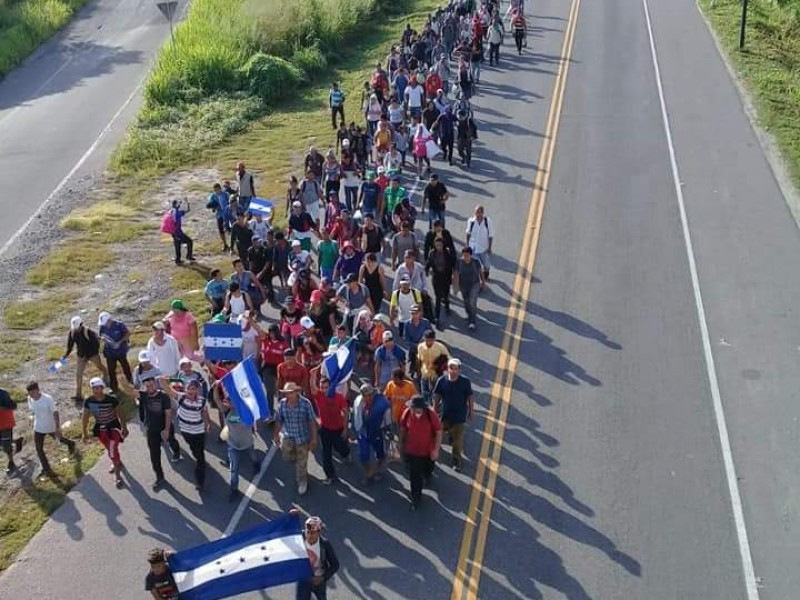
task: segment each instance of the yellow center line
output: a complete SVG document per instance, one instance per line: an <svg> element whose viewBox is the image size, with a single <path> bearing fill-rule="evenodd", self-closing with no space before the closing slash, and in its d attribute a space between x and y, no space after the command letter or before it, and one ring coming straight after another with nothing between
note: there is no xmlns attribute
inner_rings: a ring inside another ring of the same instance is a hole
<svg viewBox="0 0 800 600"><path fill-rule="evenodd" d="M524 234L508 312L508 327L501 346L498 367L491 391L491 399L470 499L453 587L451 600L462 600L465 592L468 599L477 598L481 571L508 412L527 309L551 169L580 4L580 0L573 0L561 52L561 58L557 74L542 147L526 222L533 235ZM471 560L469 557L477 524L478 528L477 538ZM488 471L488 481L483 483Z"/></svg>

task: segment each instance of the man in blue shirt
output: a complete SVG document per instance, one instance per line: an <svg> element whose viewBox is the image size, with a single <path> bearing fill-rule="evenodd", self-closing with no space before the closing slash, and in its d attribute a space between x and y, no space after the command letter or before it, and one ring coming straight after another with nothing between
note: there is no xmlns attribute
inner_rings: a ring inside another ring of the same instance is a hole
<svg viewBox="0 0 800 600"><path fill-rule="evenodd" d="M214 269L210 272L211 278L207 283L204 290L204 294L210 303L212 316L220 313L224 310L225 299L228 288L228 281L223 278L220 269Z"/></svg>
<svg viewBox="0 0 800 600"><path fill-rule="evenodd" d="M447 373L438 379L433 391L434 406L441 417L443 430L448 433L451 443L451 464L456 472L461 472L463 460L462 454L465 423L471 419L473 409L473 394L470 380L461 374L461 363L459 359L451 358L448 362Z"/></svg>
<svg viewBox="0 0 800 600"><path fill-rule="evenodd" d="M99 336L104 341L103 354L106 359L111 390L119 391L116 369L118 362L122 367L123 372L129 384L133 385L132 371L127 357L129 346L130 332L126 325L121 321L114 319L108 312L102 311L98 317Z"/></svg>
<svg viewBox="0 0 800 600"><path fill-rule="evenodd" d="M339 114L341 118L341 123L343 127L345 123L344 105L345 97L344 92L339 87L338 83L334 82L330 91L329 92L329 105L331 112L332 123L333 129L337 129L337 124L336 115Z"/></svg>
<svg viewBox="0 0 800 600"><path fill-rule="evenodd" d="M392 378L392 374L395 369L399 367L405 369L406 356L404 351L395 344L393 332L387 330L382 333L383 344L376 349L374 355L374 384L378 389L383 390L385 386Z"/></svg>
<svg viewBox="0 0 800 600"><path fill-rule="evenodd" d="M226 232L230 231L234 219L230 207L230 196L222 187L219 183L215 183L213 187L213 192L209 195L206 207L211 210L215 214L218 232L223 244L223 252L228 251L229 247L227 243Z"/></svg>
<svg viewBox="0 0 800 600"><path fill-rule="evenodd" d="M360 194L358 207L362 215L371 214L375 217L378 222L381 222L382 208L382 190L379 184L375 180L375 173L371 171L367 173L367 179L362 184Z"/></svg>
<svg viewBox="0 0 800 600"><path fill-rule="evenodd" d="M378 473L385 459L384 434L391 426L391 406L387 398L381 393L376 392L371 384L363 384L360 388L360 394L354 402L354 430L357 436L358 450L359 459L364 469L365 477L364 483L369 484L380 479Z"/></svg>

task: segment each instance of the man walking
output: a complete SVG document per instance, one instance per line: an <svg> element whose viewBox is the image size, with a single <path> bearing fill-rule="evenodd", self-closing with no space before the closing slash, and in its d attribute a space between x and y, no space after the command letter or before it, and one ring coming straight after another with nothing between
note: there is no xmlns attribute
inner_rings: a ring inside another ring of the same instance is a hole
<svg viewBox="0 0 800 600"><path fill-rule="evenodd" d="M174 377L177 373L179 369L179 361L181 357L180 347L176 339L171 335L166 333L163 321L155 321L152 325L152 335L147 344L147 349L152 365L158 368L164 377Z"/></svg>
<svg viewBox="0 0 800 600"><path fill-rule="evenodd" d="M465 424L471 419L473 411L473 394L470 380L461 374L461 363L459 359L452 358L448 361L447 373L439 378L433 391L434 406L441 415L443 429L447 432L451 441L451 466L458 472L462 471L463 456L463 444Z"/></svg>
<svg viewBox="0 0 800 600"><path fill-rule="evenodd" d="M377 389L384 390L385 386L391 381L394 370L400 368L405 372L406 354L395 342L393 333L387 329L382 335L382 344L374 351L374 384Z"/></svg>
<svg viewBox="0 0 800 600"><path fill-rule="evenodd" d="M254 447L254 427L243 423L235 405L228 401L223 402L228 409L226 417L226 426L228 433L227 441L228 447L228 458L230 473L230 487L229 500L234 501L241 495L239 488L239 474L242 457L246 455L250 458L254 474L259 471L261 464L256 455Z"/></svg>
<svg viewBox="0 0 800 600"><path fill-rule="evenodd" d="M97 437L106 449L112 464L112 468L109 472L114 474L117 488L122 488L124 484L120 474L121 466L121 458L119 450L119 446L128 435L128 430L122 407L116 396L106 393L105 384L102 379L95 377L90 380L91 394L83 403L82 424L82 442L86 443L88 439L88 428L90 417L94 417L93 435Z"/></svg>
<svg viewBox="0 0 800 600"><path fill-rule="evenodd" d="M308 488L308 470L307 466L309 453L313 451L317 445L318 427L313 407L308 399L300 395L300 387L290 381L280 392L286 395L281 400L277 411L274 441L280 447L285 460L296 463L296 478L299 496L306 495Z"/></svg>
<svg viewBox="0 0 800 600"><path fill-rule="evenodd" d="M203 491L204 487L206 466L205 453L205 440L206 434L210 429L211 423L206 395L202 391L202 377L200 380L190 377L184 381L185 393L177 393L169 386L165 387L172 400L176 401L178 406L176 413L178 427L196 462L194 473L197 491ZM182 369L181 374L186 373Z"/></svg>
<svg viewBox="0 0 800 600"><path fill-rule="evenodd" d="M340 88L338 83L334 82L329 92L329 105L331 113L332 125L333 129L337 129L337 113L340 117L341 121L341 126L344 127L345 123L345 115L344 111L345 93Z"/></svg>
<svg viewBox="0 0 800 600"><path fill-rule="evenodd" d="M433 228L433 221L439 220L443 228L445 223L445 209L446 203L449 198L449 192L445 184L439 180L439 176L435 173L431 173L429 182L424 189L421 209L424 214L426 200L429 207L429 213L428 217L429 225L429 230Z"/></svg>
<svg viewBox="0 0 800 600"><path fill-rule="evenodd" d="M71 320L66 351L61 360L65 360L72 352L73 348L77 348L78 361L76 365L76 392L73 399L79 402L83 401L82 387L83 383L83 377L87 363L92 362L102 374L104 379L108 379L108 373L99 356L100 346L100 340L97 333L85 326L82 317L74 316Z"/></svg>
<svg viewBox="0 0 800 600"><path fill-rule="evenodd" d="M17 404L6 390L0 388L0 447L6 454L8 458L8 462L6 470L6 475L11 475L18 469L13 459L13 455L20 452L24 443L24 439L21 435L15 439L13 436L13 429L16 423L14 413L17 408Z"/></svg>
<svg viewBox="0 0 800 600"><path fill-rule="evenodd" d="M246 171L244 162L239 162L236 167L236 175L238 183L238 213L247 213L251 199L256 196L255 184L253 175Z"/></svg>
<svg viewBox="0 0 800 600"><path fill-rule="evenodd" d="M347 401L343 395L337 392L330 397L329 393L330 380L326 377L321 377L319 387L314 398L320 421L319 435L322 446L323 462L323 468L326 478L322 484L329 485L337 480L333 460L333 449L345 460L349 460L351 453L348 441L348 428L350 411Z"/></svg>
<svg viewBox="0 0 800 600"><path fill-rule="evenodd" d="M411 509L415 511L422 499L422 490L424 481L432 476L435 464L438 459L442 436L442 425L438 416L428 405L423 396L415 396L410 400L410 405L403 413L400 419L400 448L409 470Z"/></svg>
<svg viewBox="0 0 800 600"><path fill-rule="evenodd" d="M359 459L363 466L365 477L364 483L369 484L379 479L378 472L383 464L385 457L384 434L391 426L391 405L382 393L377 393L371 384L363 384L360 388L360 394L354 402L354 417L353 424L358 443Z"/></svg>
<svg viewBox="0 0 800 600"><path fill-rule="evenodd" d="M162 442L169 442L172 453L173 460L178 460L180 456L180 447L174 436L174 430L172 420L171 398L164 392L158 388L155 379L148 378L144 380L144 391L139 392L138 405L144 407L143 412L145 419L144 423L147 433L147 441L151 463L156 479L152 487L153 491L159 491L164 483L164 475L161 460L161 448Z"/></svg>
<svg viewBox="0 0 800 600"><path fill-rule="evenodd" d="M131 369L127 356L129 349L130 331L122 321L115 319L108 312L102 311L98 317L99 336L104 341L103 354L106 359L110 386L115 392L119 390L116 370L119 363L129 384L133 384Z"/></svg>
<svg viewBox="0 0 800 600"><path fill-rule="evenodd" d="M316 516L306 518L303 535L306 549L311 566L312 576L310 580L297 582L296 600L311 600L312 596L318 600L327 600L327 583L339 569L339 561L330 542L320 535L324 527L320 518Z"/></svg>
<svg viewBox="0 0 800 600"><path fill-rule="evenodd" d="M493 233L493 228L489 220L485 215L484 206L478 205L474 211L474 216L468 220L466 228L466 243L472 250L473 257L480 262L483 270L483 280L489 281L489 271L491 267L490 258L492 253Z"/></svg>
<svg viewBox="0 0 800 600"><path fill-rule="evenodd" d="M53 397L40 391L39 384L35 381L31 381L26 387L28 394L27 401L28 407L33 416L34 441L37 455L41 464L43 474L50 476L54 475L44 450L44 442L47 436L51 436L61 444L66 445L70 454L74 456L76 448L75 442L62 436L61 431L60 416L55 404Z"/></svg>
<svg viewBox="0 0 800 600"><path fill-rule="evenodd" d="M462 257L456 262L453 279L454 285L461 293L465 308L468 324L468 328L473 331L476 327L477 309L477 303L479 292L485 286L484 271L480 262L473 258L473 251L469 246L465 246L462 250Z"/></svg>

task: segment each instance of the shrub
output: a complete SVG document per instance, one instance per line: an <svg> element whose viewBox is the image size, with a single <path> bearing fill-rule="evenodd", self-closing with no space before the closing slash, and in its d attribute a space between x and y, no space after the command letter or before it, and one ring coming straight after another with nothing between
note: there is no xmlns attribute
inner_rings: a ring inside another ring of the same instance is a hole
<svg viewBox="0 0 800 600"><path fill-rule="evenodd" d="M309 80L326 69L328 62L326 57L319 48L318 45L315 44L309 47L296 49L291 58L291 63L301 71L305 79Z"/></svg>
<svg viewBox="0 0 800 600"><path fill-rule="evenodd" d="M270 104L287 97L298 85L302 77L300 70L287 61L280 58L262 53L255 53L242 68L240 72L248 83L250 92Z"/></svg>

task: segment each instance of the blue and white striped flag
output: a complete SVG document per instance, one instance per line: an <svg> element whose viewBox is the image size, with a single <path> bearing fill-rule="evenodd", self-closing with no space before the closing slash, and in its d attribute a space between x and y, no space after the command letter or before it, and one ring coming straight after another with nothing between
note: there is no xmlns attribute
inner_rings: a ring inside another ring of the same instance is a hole
<svg viewBox="0 0 800 600"><path fill-rule="evenodd" d="M268 219L272 215L274 204L273 202L262 198L251 198L248 208L248 211L253 214L260 214Z"/></svg>
<svg viewBox="0 0 800 600"><path fill-rule="evenodd" d="M249 356L238 365L229 373L223 377L222 383L228 396L236 409L242 422L246 425L252 425L258 420L266 420L270 413L268 406L267 395L253 359Z"/></svg>
<svg viewBox="0 0 800 600"><path fill-rule="evenodd" d="M169 557L169 565L180 593L181 600L214 600L226 598L247 592L310 579L313 575L302 535L300 516L291 514L268 522L258 527L177 553Z"/></svg>
<svg viewBox="0 0 800 600"><path fill-rule="evenodd" d="M233 323L206 323L203 328L204 344L204 358L208 360L239 361L243 358L241 325Z"/></svg>
<svg viewBox="0 0 800 600"><path fill-rule="evenodd" d="M328 393L329 398L335 395L337 386L349 380L353 372L355 361L355 352L350 349L352 339L347 342L339 346L334 352L324 359L323 364L330 382Z"/></svg>

